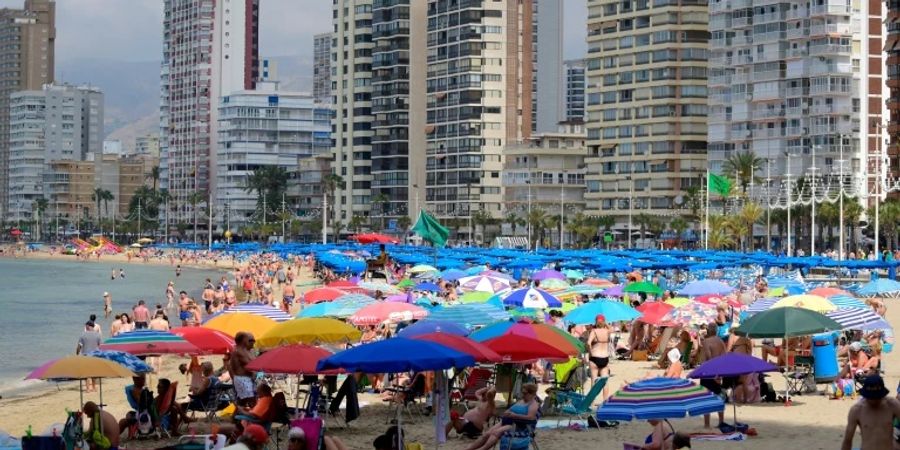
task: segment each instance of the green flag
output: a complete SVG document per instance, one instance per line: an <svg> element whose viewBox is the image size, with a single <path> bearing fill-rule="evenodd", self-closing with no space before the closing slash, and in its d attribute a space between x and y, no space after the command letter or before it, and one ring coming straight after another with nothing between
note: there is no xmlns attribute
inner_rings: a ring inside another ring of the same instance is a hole
<svg viewBox="0 0 900 450"><path fill-rule="evenodd" d="M443 247L446 243L450 233L449 229L440 224L438 220L423 210L422 210L416 223L412 229L413 232L432 244L437 247Z"/></svg>
<svg viewBox="0 0 900 450"><path fill-rule="evenodd" d="M724 197L730 194L732 188L732 184L730 180L722 176L717 175L709 172L708 181L708 191L716 193Z"/></svg>

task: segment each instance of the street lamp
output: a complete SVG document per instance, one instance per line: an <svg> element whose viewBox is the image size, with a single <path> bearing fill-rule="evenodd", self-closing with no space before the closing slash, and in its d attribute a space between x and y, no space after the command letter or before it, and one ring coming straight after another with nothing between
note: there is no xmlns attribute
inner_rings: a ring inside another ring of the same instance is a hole
<svg viewBox="0 0 900 450"><path fill-rule="evenodd" d="M532 198L531 183L531 179L526 179L525 182L528 188L527 199L527 213L526 217L527 229L528 245L527 247L529 251L532 250L532 244L531 240L532 234L531 213ZM530 173L528 175L530 178Z"/></svg>
<svg viewBox="0 0 900 450"><path fill-rule="evenodd" d="M816 216L816 204L817 200L816 195L816 149L816 145L811 146L812 155L811 164L809 168L810 174L810 188L811 218L810 241L810 256L815 256L815 238Z"/></svg>
<svg viewBox="0 0 900 450"><path fill-rule="evenodd" d="M629 249L632 248L632 240L633 218L634 187L633 171L631 176L627 176L626 179L630 181L629 186L629 196L628 227L628 235L627 240Z"/></svg>

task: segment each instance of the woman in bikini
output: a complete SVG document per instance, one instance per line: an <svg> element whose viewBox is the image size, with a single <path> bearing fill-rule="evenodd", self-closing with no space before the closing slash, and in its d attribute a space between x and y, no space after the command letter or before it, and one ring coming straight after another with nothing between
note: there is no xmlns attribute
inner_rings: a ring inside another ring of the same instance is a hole
<svg viewBox="0 0 900 450"><path fill-rule="evenodd" d="M595 325L590 331L587 340L587 345L590 349L589 358L591 365L591 375L593 382L599 377L610 375L609 363L610 359L609 347L610 339L610 330L604 315L600 314L595 317ZM604 386L604 399L607 395L607 388Z"/></svg>

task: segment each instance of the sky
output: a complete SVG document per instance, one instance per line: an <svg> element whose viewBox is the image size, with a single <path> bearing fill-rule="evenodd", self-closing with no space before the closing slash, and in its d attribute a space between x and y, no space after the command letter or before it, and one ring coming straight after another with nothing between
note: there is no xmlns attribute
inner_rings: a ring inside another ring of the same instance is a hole
<svg viewBox="0 0 900 450"><path fill-rule="evenodd" d="M57 58L61 60L96 58L125 61L158 61L161 56L162 0L57 0ZM260 47L262 56L310 55L312 51L312 36L318 33L330 31L332 0L260 0ZM582 58L586 51L585 36L586 0L559 0L565 3L565 59ZM0 0L0 7L22 7L22 0Z"/></svg>

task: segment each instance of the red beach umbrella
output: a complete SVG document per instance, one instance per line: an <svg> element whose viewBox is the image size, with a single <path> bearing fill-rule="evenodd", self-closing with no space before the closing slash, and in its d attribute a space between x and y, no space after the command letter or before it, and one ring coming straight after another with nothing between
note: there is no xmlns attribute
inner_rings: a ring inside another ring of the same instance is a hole
<svg viewBox="0 0 900 450"><path fill-rule="evenodd" d="M379 302L363 307L350 317L349 322L355 325L375 325L387 321L397 322L406 321L417 319L422 319L428 315L428 311L419 306L411 304L392 302Z"/></svg>
<svg viewBox="0 0 900 450"><path fill-rule="evenodd" d="M108 339L100 346L100 350L116 350L137 355L187 354L201 354L201 350L183 338L167 331L148 330L144 329L121 333Z"/></svg>
<svg viewBox="0 0 900 450"><path fill-rule="evenodd" d="M485 341L483 344L501 356L503 363L523 363L543 359L560 362L569 360L570 355L558 348L542 341L522 336L511 334L507 334Z"/></svg>
<svg viewBox="0 0 900 450"><path fill-rule="evenodd" d="M306 304L326 301L331 301L348 293L343 290L330 287L324 287L311 290L302 295Z"/></svg>
<svg viewBox="0 0 900 450"><path fill-rule="evenodd" d="M366 233L364 234L358 234L352 237L352 239L360 243L365 244L375 243L384 244L395 244L400 242L396 238L382 234L376 233Z"/></svg>
<svg viewBox="0 0 900 450"><path fill-rule="evenodd" d="M329 357L332 353L322 348L301 344L295 344L266 351L247 365L248 369L252 371L261 371L269 373L286 374L317 374L317 364L321 359ZM339 373L343 370L331 370L320 373Z"/></svg>
<svg viewBox="0 0 900 450"><path fill-rule="evenodd" d="M203 352L209 354L226 354L233 350L235 345L234 339L226 334L210 328L200 327L179 327L169 330L174 334L183 338L187 341L195 346Z"/></svg>
<svg viewBox="0 0 900 450"><path fill-rule="evenodd" d="M476 362L489 363L494 363L501 362L503 359L499 354L483 344L463 336L448 333L438 332L434 332L415 336L411 338L431 341L473 356Z"/></svg>
<svg viewBox="0 0 900 450"><path fill-rule="evenodd" d="M725 303L729 306L736 308L742 308L744 305L739 301L735 298L731 296L723 296L712 294L708 294L710 295L705 295L694 298L696 302L708 305L716 306L721 303Z"/></svg>
<svg viewBox="0 0 900 450"><path fill-rule="evenodd" d="M646 302L635 308L642 313L642 317L638 319L645 323L656 325L674 325L674 323L668 322L663 322L662 318L675 307L665 302Z"/></svg>
<svg viewBox="0 0 900 450"><path fill-rule="evenodd" d="M358 286L357 284L347 280L339 280L328 283L324 287L339 289L348 293L356 293L363 294L367 292L367 290Z"/></svg>

